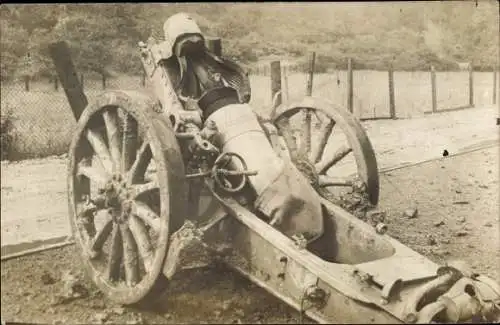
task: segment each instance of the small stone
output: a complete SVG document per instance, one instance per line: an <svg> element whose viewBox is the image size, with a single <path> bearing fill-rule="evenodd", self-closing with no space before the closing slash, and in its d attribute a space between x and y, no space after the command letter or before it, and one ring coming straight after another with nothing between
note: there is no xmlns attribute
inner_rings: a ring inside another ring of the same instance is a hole
<svg viewBox="0 0 500 325"><path fill-rule="evenodd" d="M491 222L488 222L483 225L486 227L492 227L493 226Z"/></svg>
<svg viewBox="0 0 500 325"><path fill-rule="evenodd" d="M455 193L460 194L463 192L459 190L455 190Z"/></svg>
<svg viewBox="0 0 500 325"><path fill-rule="evenodd" d="M219 310L215 310L214 312L214 316L217 318L219 318L222 312Z"/></svg>
<svg viewBox="0 0 500 325"><path fill-rule="evenodd" d="M101 324L105 322L109 317L110 316L106 313L97 313L95 314L94 315L94 320L97 322Z"/></svg>
<svg viewBox="0 0 500 325"><path fill-rule="evenodd" d="M431 246L438 244L437 243L436 239L431 236L430 235L427 239L428 245L432 245Z"/></svg>
<svg viewBox="0 0 500 325"><path fill-rule="evenodd" d="M479 185L479 188L486 189L490 188L486 185Z"/></svg>
<svg viewBox="0 0 500 325"><path fill-rule="evenodd" d="M467 243L467 247L470 248L475 248L475 246L474 245L469 243L468 245Z"/></svg>
<svg viewBox="0 0 500 325"><path fill-rule="evenodd" d="M384 222L386 218L386 216L385 212L377 210L367 211L366 216L367 218L373 221L380 222Z"/></svg>
<svg viewBox="0 0 500 325"><path fill-rule="evenodd" d="M242 318L246 315L245 314L243 310L238 308L238 309L235 310L234 313L237 317Z"/></svg>
<svg viewBox="0 0 500 325"><path fill-rule="evenodd" d="M14 310L14 314L16 315L20 313L21 311L21 307L20 306L16 306Z"/></svg>
<svg viewBox="0 0 500 325"><path fill-rule="evenodd" d="M122 307L114 307L112 310L113 313L119 315L123 315L125 313L125 309Z"/></svg>
<svg viewBox="0 0 500 325"><path fill-rule="evenodd" d="M41 277L41 280L44 285L48 285L53 284L56 282L55 280L49 273L45 272Z"/></svg>
<svg viewBox="0 0 500 325"><path fill-rule="evenodd" d="M231 300L227 300L222 303L222 307L221 307L223 311L225 311L229 310L230 306L231 307L232 302Z"/></svg>
<svg viewBox="0 0 500 325"><path fill-rule="evenodd" d="M450 239L446 238L445 238L441 240L441 243L446 244L450 244Z"/></svg>
<svg viewBox="0 0 500 325"><path fill-rule="evenodd" d="M461 217L456 221L459 223L465 223L466 222L466 218L465 217Z"/></svg>
<svg viewBox="0 0 500 325"><path fill-rule="evenodd" d="M442 220L435 222L434 225L435 227L439 227L445 224L446 223Z"/></svg>
<svg viewBox="0 0 500 325"><path fill-rule="evenodd" d="M456 238L457 237L463 237L468 235L468 232L465 230L461 230L455 233Z"/></svg>
<svg viewBox="0 0 500 325"><path fill-rule="evenodd" d="M417 217L418 213L418 212L417 208L409 208L405 210L403 214L405 218L406 217L412 219Z"/></svg>

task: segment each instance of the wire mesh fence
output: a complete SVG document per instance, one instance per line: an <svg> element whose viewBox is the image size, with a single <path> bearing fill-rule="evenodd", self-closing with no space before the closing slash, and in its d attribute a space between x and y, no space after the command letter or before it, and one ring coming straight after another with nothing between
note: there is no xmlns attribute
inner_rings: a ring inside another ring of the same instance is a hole
<svg viewBox="0 0 500 325"><path fill-rule="evenodd" d="M32 80L22 79L1 83L2 146L2 159L16 160L62 154L66 152L76 124L63 90L55 78L43 78ZM390 116L389 106L388 71L353 70L353 113L360 119L385 118ZM395 102L397 118L405 118L419 116L432 111L431 80L429 71L406 72L394 71ZM467 71L454 71L452 72L436 72L436 91L437 111L469 105L469 75ZM151 86L144 76L129 76L123 75L105 79L91 74L81 74L80 78L89 101L102 92L111 89L135 90L140 89L152 94ZM314 74L312 95L319 97L326 98L339 107L346 108L349 87L347 70L331 70L327 73ZM251 104L257 113L268 114L272 106L270 68L249 69L252 91ZM286 65L282 72L282 84L283 102L288 103L300 100L306 93L308 75L297 66ZM492 104L495 97L493 89L495 84L498 93L499 73L485 72L473 72L473 101L476 106ZM492 81L495 76L498 82Z"/></svg>

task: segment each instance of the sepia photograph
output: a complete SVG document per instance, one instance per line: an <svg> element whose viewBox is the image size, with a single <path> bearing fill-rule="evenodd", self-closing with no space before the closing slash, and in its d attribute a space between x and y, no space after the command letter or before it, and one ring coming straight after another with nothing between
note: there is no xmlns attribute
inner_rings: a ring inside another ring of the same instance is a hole
<svg viewBox="0 0 500 325"><path fill-rule="evenodd" d="M500 323L500 49L500 7L496 0L454 1L99 3L2 4L0 8L1 272L1 324L365 324Z"/></svg>

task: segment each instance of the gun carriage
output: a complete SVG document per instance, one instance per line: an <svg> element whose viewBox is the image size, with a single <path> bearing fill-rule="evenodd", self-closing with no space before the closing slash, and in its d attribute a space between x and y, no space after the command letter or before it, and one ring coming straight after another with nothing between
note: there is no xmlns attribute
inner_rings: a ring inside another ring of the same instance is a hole
<svg viewBox="0 0 500 325"><path fill-rule="evenodd" d="M486 276L473 273L462 263L438 265L382 232L383 227L373 228L342 207L343 196L354 193L371 206L378 205L379 181L375 153L359 121L346 110L323 99L307 96L297 103L280 105L270 119L261 119L248 103L251 95L248 77L238 65L208 50L204 37L195 22L185 14L177 14L165 21L165 41L139 43L139 54L146 74L154 90L154 96L135 91L106 91L89 104L76 75L66 44L62 42L51 45L51 53L59 76L78 124L69 151L68 181L69 217L84 268L92 280L109 299L124 304L146 304L168 288L169 281L182 270L222 261L291 306L320 323L415 323L467 321L473 319L493 320L500 305L500 286ZM350 163L341 164L350 155Z"/></svg>

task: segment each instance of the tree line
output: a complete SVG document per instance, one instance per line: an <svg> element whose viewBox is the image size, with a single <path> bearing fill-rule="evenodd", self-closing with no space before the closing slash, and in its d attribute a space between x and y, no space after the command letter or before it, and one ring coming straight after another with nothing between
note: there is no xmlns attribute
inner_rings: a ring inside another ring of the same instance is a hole
<svg viewBox="0 0 500 325"><path fill-rule="evenodd" d="M107 76L118 74L139 74L142 70L138 56L137 42L151 37L162 39L162 25L167 17L179 11L191 13L206 34L223 38L224 55L235 58L244 65L251 66L261 59L277 57L295 61L306 66L304 59L311 50L320 53L319 62L326 66L345 68L347 56L353 58L356 68L385 69L390 65L399 70L427 70L432 65L439 69L457 68L457 62L472 62L476 70L498 69L499 27L497 1L448 1L441 2L361 3L252 3L132 4L8 4L0 6L1 30L1 80L15 79L22 76L39 77L54 76L54 70L46 48L53 41L66 40L70 45L77 68L81 71Z"/></svg>

